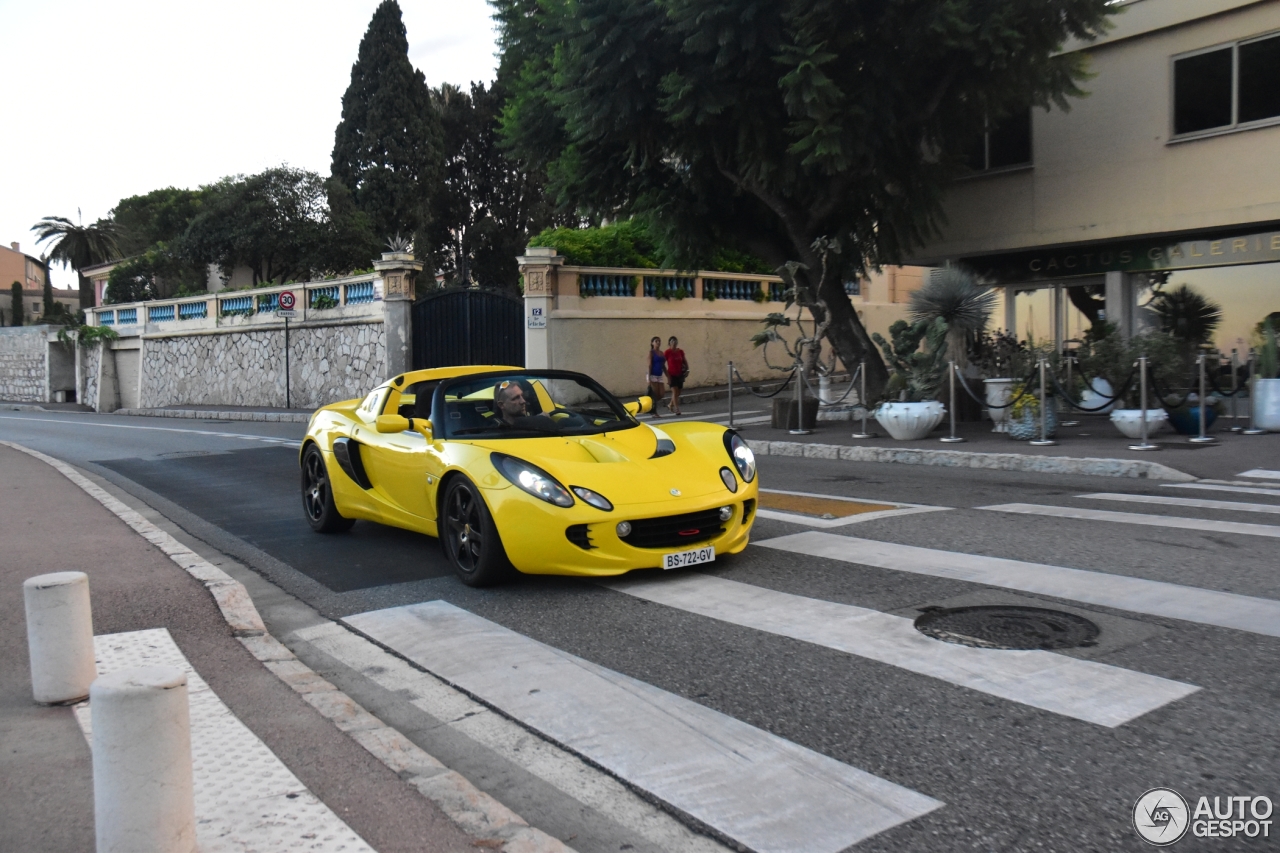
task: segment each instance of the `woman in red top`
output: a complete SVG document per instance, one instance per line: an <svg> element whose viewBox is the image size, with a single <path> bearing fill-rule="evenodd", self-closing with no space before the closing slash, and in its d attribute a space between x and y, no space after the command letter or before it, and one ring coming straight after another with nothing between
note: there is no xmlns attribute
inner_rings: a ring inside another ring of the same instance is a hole
<svg viewBox="0 0 1280 853"><path fill-rule="evenodd" d="M684 351L678 347L678 339L673 336L668 341L669 347L664 354L666 362L666 370L672 394L671 400L667 405L669 410L677 415L681 415L680 399L685 379L689 371L689 366Z"/></svg>

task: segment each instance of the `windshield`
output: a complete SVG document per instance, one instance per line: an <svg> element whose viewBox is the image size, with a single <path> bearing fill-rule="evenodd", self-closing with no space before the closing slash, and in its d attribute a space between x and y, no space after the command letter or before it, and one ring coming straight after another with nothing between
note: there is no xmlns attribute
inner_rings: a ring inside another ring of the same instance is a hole
<svg viewBox="0 0 1280 853"><path fill-rule="evenodd" d="M629 414L618 400L585 375L557 371L544 372L495 373L460 378L444 383L436 402L435 420L443 425L445 438L522 438L555 435L589 435L638 426L639 422Z"/></svg>

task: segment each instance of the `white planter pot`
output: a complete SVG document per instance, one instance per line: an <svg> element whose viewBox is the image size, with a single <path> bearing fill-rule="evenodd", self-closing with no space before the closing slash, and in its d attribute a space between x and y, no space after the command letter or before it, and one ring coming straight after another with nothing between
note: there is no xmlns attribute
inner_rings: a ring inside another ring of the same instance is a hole
<svg viewBox="0 0 1280 853"><path fill-rule="evenodd" d="M1264 379L1260 378L1255 380L1253 406L1254 426L1274 432L1280 432L1280 378Z"/></svg>
<svg viewBox="0 0 1280 853"><path fill-rule="evenodd" d="M875 418L891 437L897 440L917 440L925 438L942 420L946 410L942 403L935 401L907 403L898 402L881 404L874 413Z"/></svg>
<svg viewBox="0 0 1280 853"><path fill-rule="evenodd" d="M1112 411L1110 416L1111 420L1122 434L1131 439L1140 439L1142 427L1142 409L1122 409ZM1146 409L1148 437L1155 435L1167 420L1167 412L1163 409Z"/></svg>
<svg viewBox="0 0 1280 853"><path fill-rule="evenodd" d="M988 409L988 414L994 425L993 433L1007 433L1008 427L1009 404L1012 397L1012 387L1015 380L1008 378L984 379L986 404L990 407L1001 407Z"/></svg>
<svg viewBox="0 0 1280 853"><path fill-rule="evenodd" d="M1115 393L1110 383L1105 379L1098 377L1091 380L1091 387L1086 387L1082 392L1080 405L1084 408L1090 410L1089 414L1105 414L1114 410L1114 404L1110 404L1103 408L1097 408L1106 400L1112 397Z"/></svg>

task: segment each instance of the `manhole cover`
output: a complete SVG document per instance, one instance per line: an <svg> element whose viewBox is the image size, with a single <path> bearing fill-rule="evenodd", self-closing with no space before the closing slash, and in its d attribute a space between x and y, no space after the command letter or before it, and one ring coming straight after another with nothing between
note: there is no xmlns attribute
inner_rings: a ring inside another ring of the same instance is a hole
<svg viewBox="0 0 1280 853"><path fill-rule="evenodd" d="M1093 646L1100 632L1099 627L1089 620L1071 613L1041 608L1013 606L973 606L949 609L927 607L914 622L915 628L926 635L942 641L982 648L1051 650Z"/></svg>

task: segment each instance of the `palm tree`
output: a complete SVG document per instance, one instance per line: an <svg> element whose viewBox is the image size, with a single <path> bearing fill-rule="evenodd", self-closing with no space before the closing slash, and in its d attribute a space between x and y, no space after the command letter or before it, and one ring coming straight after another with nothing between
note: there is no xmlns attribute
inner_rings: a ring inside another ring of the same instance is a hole
<svg viewBox="0 0 1280 853"><path fill-rule="evenodd" d="M1178 340L1189 350L1209 342L1222 320L1222 306L1185 284L1170 289L1157 292L1148 303L1156 314L1162 331Z"/></svg>
<svg viewBox="0 0 1280 853"><path fill-rule="evenodd" d="M78 274L80 306L83 310L95 306L90 280L83 274L82 269L120 257L118 238L118 228L113 221L100 221L88 226L72 223L68 218L55 216L42 219L31 230L37 233L37 243L53 239L48 256L49 262L59 262L74 269Z"/></svg>
<svg viewBox="0 0 1280 853"><path fill-rule="evenodd" d="M941 317L947 324L948 355L961 367L967 366L967 350L985 331L987 320L997 298L993 290L979 284L971 273L961 268L949 267L937 272L920 288L911 294L909 308L911 320L931 322Z"/></svg>

